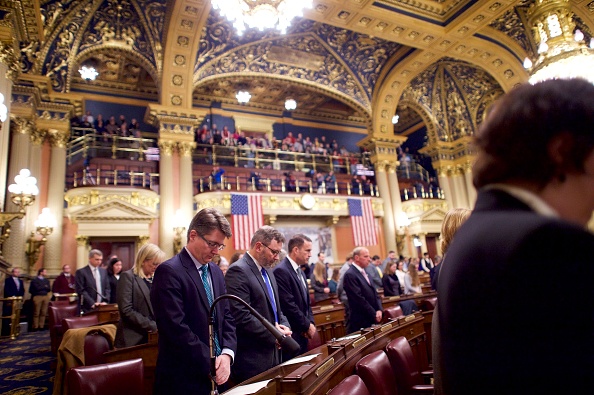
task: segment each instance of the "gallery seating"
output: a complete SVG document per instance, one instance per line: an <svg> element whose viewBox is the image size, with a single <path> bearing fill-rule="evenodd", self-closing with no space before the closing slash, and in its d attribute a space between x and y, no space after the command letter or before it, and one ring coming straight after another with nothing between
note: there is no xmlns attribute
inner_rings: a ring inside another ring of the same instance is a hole
<svg viewBox="0 0 594 395"><path fill-rule="evenodd" d="M431 394L435 391L433 385L423 384L422 375L420 372L411 347L408 341L405 337L399 337L387 343L386 352L392 368L398 390L398 394L402 395L423 394Z"/></svg>
<svg viewBox="0 0 594 395"><path fill-rule="evenodd" d="M67 388L69 395L101 395L105 394L116 395L144 395L144 370L142 358L132 360L88 366L83 366L70 369L66 375Z"/></svg>
<svg viewBox="0 0 594 395"><path fill-rule="evenodd" d="M356 364L356 371L358 376L360 376L371 394L378 395L398 395L396 384L392 367L386 353L382 350L378 350L361 358Z"/></svg>
<svg viewBox="0 0 594 395"><path fill-rule="evenodd" d="M328 393L328 395L371 395L365 384L361 378L357 375L351 375L343 380Z"/></svg>

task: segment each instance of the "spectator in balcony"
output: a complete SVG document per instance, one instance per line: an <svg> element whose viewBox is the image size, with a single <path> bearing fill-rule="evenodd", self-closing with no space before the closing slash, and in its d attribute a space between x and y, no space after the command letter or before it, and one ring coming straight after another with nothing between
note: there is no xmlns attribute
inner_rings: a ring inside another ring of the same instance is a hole
<svg viewBox="0 0 594 395"><path fill-rule="evenodd" d="M114 116L111 116L108 123L105 127L105 131L103 134L103 142L108 145L112 144L113 138L113 137L117 135L119 130L119 128L117 124Z"/></svg>
<svg viewBox="0 0 594 395"><path fill-rule="evenodd" d="M221 189L223 186L222 182L223 178L223 174L225 173L225 170L215 165L212 170L211 174L211 178L213 187L213 189Z"/></svg>
<svg viewBox="0 0 594 395"><path fill-rule="evenodd" d="M128 128L130 132L130 135L133 136L135 130L140 129L140 126L136 118L133 118L130 123Z"/></svg>
<svg viewBox="0 0 594 395"><path fill-rule="evenodd" d="M288 145L286 146L291 146L295 143L295 139L292 132L288 132L287 136L283 139L282 143Z"/></svg>
<svg viewBox="0 0 594 395"><path fill-rule="evenodd" d="M241 131L237 133L236 145L240 146L244 145L248 143L248 141L243 131Z"/></svg>
<svg viewBox="0 0 594 395"><path fill-rule="evenodd" d="M129 137L129 130L127 121L124 119L121 123L119 128L120 130L120 131L119 135L122 137Z"/></svg>
<svg viewBox="0 0 594 395"><path fill-rule="evenodd" d="M319 171L315 173L314 178L315 184L317 188L317 193L320 194L324 193L324 175L320 172Z"/></svg>
<svg viewBox="0 0 594 395"><path fill-rule="evenodd" d="M215 145L222 145L223 143L223 139L221 134L218 130L214 130L212 138L214 146Z"/></svg>
<svg viewBox="0 0 594 395"><path fill-rule="evenodd" d="M302 143L301 140L296 140L292 147L295 152L299 152L300 153L304 152L304 148Z"/></svg>
<svg viewBox="0 0 594 395"><path fill-rule="evenodd" d="M234 145L243 145L239 143L239 140L242 135L242 133L244 137L245 135L237 126L235 130L232 134L233 144ZM246 142L242 143L245 144L245 143Z"/></svg>
<svg viewBox="0 0 594 395"><path fill-rule="evenodd" d="M95 120L91 112L92 111L87 110L85 115L86 117L85 121L91 126L88 127L92 127L93 124L94 126L94 122Z"/></svg>
<svg viewBox="0 0 594 395"><path fill-rule="evenodd" d="M195 141L201 144L203 140L204 141L208 141L210 133L206 124L205 124L198 130L196 130L195 135Z"/></svg>
<svg viewBox="0 0 594 395"><path fill-rule="evenodd" d="M103 134L105 131L105 122L103 119L103 118L102 114L98 114L96 119L94 123L94 127L96 131L97 134Z"/></svg>
<svg viewBox="0 0 594 395"><path fill-rule="evenodd" d="M357 176L356 174L352 176L351 183L351 194L354 195L359 195L361 188L361 184L358 174Z"/></svg>
<svg viewBox="0 0 594 395"><path fill-rule="evenodd" d="M333 170L330 170L324 179L326 187L326 193L337 193L337 182L336 177Z"/></svg>
<svg viewBox="0 0 594 395"><path fill-rule="evenodd" d="M118 125L120 125L125 122L126 122L126 118L122 113L119 117Z"/></svg>
<svg viewBox="0 0 594 395"><path fill-rule="evenodd" d="M224 126L222 132L221 131L222 140L222 144L227 146L231 146L232 144L232 135L227 126Z"/></svg>
<svg viewBox="0 0 594 395"><path fill-rule="evenodd" d="M288 192L296 192L296 180L295 175L291 172L286 172L285 175L285 190Z"/></svg>

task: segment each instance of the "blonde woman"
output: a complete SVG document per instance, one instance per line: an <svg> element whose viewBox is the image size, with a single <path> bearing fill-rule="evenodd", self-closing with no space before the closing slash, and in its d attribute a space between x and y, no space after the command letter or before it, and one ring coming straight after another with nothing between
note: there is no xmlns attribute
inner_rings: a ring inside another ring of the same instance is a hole
<svg viewBox="0 0 594 395"><path fill-rule="evenodd" d="M117 328L115 343L116 348L128 347L148 343L148 333L157 330L154 314L150 299L150 290L154 273L157 266L165 260L165 254L157 245L149 243L141 247L136 256L134 267L130 270L122 273L117 288L117 300L120 316Z"/></svg>
<svg viewBox="0 0 594 395"><path fill-rule="evenodd" d="M421 283L419 278L418 267L416 264L412 264L412 260L408 268L408 272L404 275L404 294L409 294L422 293Z"/></svg>
<svg viewBox="0 0 594 395"><path fill-rule="evenodd" d="M314 290L314 299L316 302L319 301L324 300L329 298L330 289L328 285L327 273L325 265L323 263L317 262L314 267L313 275L312 273L311 278L311 285Z"/></svg>

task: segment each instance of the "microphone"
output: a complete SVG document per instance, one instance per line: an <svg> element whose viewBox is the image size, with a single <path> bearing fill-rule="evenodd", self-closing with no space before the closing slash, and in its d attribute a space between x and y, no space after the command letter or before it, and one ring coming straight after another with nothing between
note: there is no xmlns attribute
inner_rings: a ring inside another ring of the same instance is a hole
<svg viewBox="0 0 594 395"><path fill-rule="evenodd" d="M300 350L300 345L290 336L288 336L279 331L272 323L265 318L251 306L246 302L237 296L230 294L224 294L216 298L211 305L209 312L209 326L211 365L211 374L212 390L211 395L218 395L214 378L216 375L216 366L215 368L216 357L214 354L214 319L213 315L216 304L223 299L231 299L240 303L246 307L264 326L275 338L278 344L282 350L292 355L296 355Z"/></svg>
<svg viewBox="0 0 594 395"><path fill-rule="evenodd" d="M104 300L109 300L103 294L99 292L94 288L92 288L88 285L84 287L83 288L79 294L80 308L80 315L82 316L84 312L83 309L84 301L84 297L83 292L89 290L90 290L94 292Z"/></svg>

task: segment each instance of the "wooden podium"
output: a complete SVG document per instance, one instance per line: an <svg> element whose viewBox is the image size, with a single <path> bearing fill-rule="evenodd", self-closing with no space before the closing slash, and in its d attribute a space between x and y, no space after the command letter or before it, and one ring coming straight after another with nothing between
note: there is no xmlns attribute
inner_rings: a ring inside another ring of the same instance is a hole
<svg viewBox="0 0 594 395"><path fill-rule="evenodd" d="M106 305L102 305L98 306L92 310L84 314L86 316L97 315L98 320L99 324L106 324L108 323L117 324L119 320L119 312L117 304L108 304Z"/></svg>

